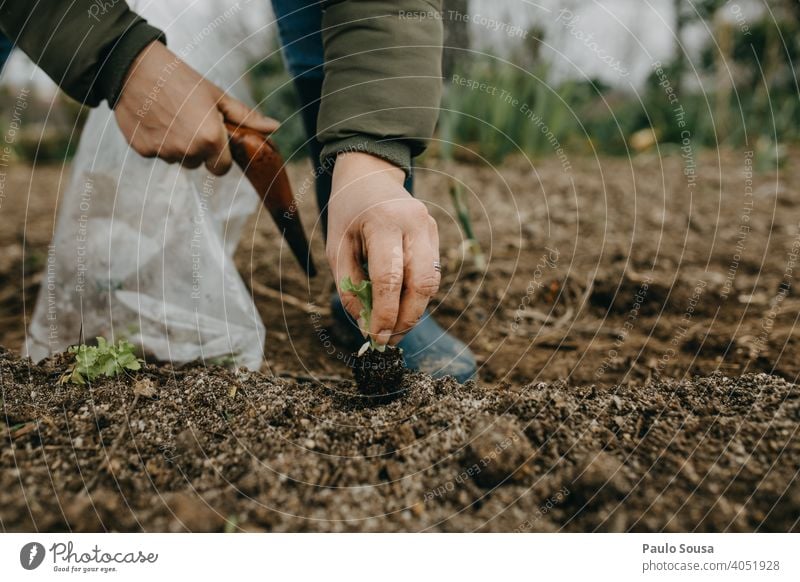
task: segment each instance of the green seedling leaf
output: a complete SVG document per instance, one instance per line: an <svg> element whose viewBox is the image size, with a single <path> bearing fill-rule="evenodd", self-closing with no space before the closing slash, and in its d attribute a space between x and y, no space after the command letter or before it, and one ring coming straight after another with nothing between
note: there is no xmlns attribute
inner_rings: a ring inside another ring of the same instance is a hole
<svg viewBox="0 0 800 582"><path fill-rule="evenodd" d="M461 184L453 180L451 183L450 194L456 213L467 241L467 247L471 253L476 270L483 272L486 266L485 258L479 241L476 236L473 228L469 210L463 191Z"/></svg>
<svg viewBox="0 0 800 582"><path fill-rule="evenodd" d="M357 286L353 283L350 276L346 276L341 280L340 285L342 292L350 292L355 294L361 303L362 307L360 314L360 324L362 327L362 332L366 336L366 330L370 329L372 306L372 288L371 281L364 279ZM385 350L385 345L378 344L374 340L370 338L369 343L370 347L381 352ZM367 349L363 345L359 352L359 356L364 354Z"/></svg>
<svg viewBox="0 0 800 582"><path fill-rule="evenodd" d="M101 376L114 377L126 371L136 371L141 369L141 361L134 355L134 347L129 341L119 340L116 346L101 337L97 337L97 346L88 346L84 344L70 347L68 352L75 355L75 361L60 379L61 383L69 382L82 385L92 381Z"/></svg>

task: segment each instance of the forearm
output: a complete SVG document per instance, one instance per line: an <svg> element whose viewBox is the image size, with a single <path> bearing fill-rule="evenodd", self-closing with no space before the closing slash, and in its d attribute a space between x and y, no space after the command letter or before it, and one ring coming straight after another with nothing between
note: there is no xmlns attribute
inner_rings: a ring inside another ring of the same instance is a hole
<svg viewBox="0 0 800 582"><path fill-rule="evenodd" d="M5 0L0 7L0 29L69 95L79 101L94 106L106 99L113 108L119 96L125 76L131 64L144 47L154 40L164 41L164 34L130 10L124 1L66 0Z"/></svg>
<svg viewBox="0 0 800 582"><path fill-rule="evenodd" d="M334 0L326 4L323 20L323 39L325 47L325 79L317 131L319 140L323 143L323 159L330 164L339 153L346 151L362 151L381 157L408 171L411 158L423 151L435 128L441 95L441 62L442 40L441 0Z"/></svg>

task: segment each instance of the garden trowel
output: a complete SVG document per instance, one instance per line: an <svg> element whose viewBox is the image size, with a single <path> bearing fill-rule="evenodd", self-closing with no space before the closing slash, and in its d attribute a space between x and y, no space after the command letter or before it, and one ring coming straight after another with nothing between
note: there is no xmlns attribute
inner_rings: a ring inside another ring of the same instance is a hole
<svg viewBox="0 0 800 582"><path fill-rule="evenodd" d="M263 133L254 129L226 122L232 156L261 198L265 206L270 213L294 255L309 277L315 276L316 272L306 236L300 219L299 212L286 171L284 161L273 142Z"/></svg>

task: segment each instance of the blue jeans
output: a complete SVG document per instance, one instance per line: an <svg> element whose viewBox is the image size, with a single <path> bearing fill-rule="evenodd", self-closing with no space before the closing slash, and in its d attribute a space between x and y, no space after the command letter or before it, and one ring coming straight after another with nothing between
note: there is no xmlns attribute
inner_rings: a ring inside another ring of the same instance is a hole
<svg viewBox="0 0 800 582"><path fill-rule="evenodd" d="M290 74L295 80L299 78L314 79L321 82L323 78L324 53L321 33L322 17L321 3L317 0L272 0L272 5L277 21L279 36L281 42L284 61Z"/></svg>
<svg viewBox="0 0 800 582"><path fill-rule="evenodd" d="M310 155L317 167L315 173L317 177L315 186L323 230L327 232L327 206L331 191L331 175L320 168L319 163L322 146L316 139L316 127L324 77L324 50L321 32L322 20L322 9L320 0L272 0L273 9L276 17L283 58L298 94L301 106L301 112ZM411 193L413 186L412 179L410 175L405 184L406 189Z"/></svg>
<svg viewBox="0 0 800 582"><path fill-rule="evenodd" d="M9 39L4 35L0 32L0 71L1 73L7 60L14 46L10 39Z"/></svg>

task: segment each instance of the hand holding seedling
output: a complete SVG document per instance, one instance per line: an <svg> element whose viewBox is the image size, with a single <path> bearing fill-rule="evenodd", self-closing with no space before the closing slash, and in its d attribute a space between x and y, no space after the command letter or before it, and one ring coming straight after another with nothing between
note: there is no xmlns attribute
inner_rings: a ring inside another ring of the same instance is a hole
<svg viewBox="0 0 800 582"><path fill-rule="evenodd" d="M387 402L398 396L403 392L402 383L406 373L406 368L401 349L397 347L388 347L384 344L379 344L371 337L361 348L356 355L359 359L358 363L353 366L353 372L359 392L370 397L374 403L380 403ZM343 293L354 293L362 307L359 313L359 321L363 328L369 328L372 315L372 283L367 279L362 280L359 284L354 284L349 276L345 276L340 282L340 288Z"/></svg>
<svg viewBox="0 0 800 582"><path fill-rule="evenodd" d="M423 203L413 198L403 187L404 175L402 170L390 163L369 154L353 152L339 155L334 168L332 191L329 207L328 234L326 253L345 308L351 316L358 320L373 341L379 345L396 344L418 321L432 296L437 292L441 277L434 266L439 259L439 245L437 225ZM369 323L361 317L362 303L354 292L342 289L342 280L348 276L356 286L367 277L361 265L368 263L372 286L372 309Z"/></svg>

